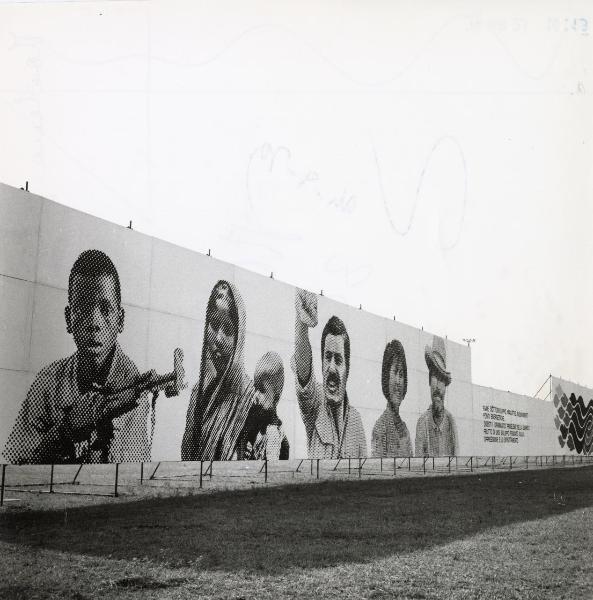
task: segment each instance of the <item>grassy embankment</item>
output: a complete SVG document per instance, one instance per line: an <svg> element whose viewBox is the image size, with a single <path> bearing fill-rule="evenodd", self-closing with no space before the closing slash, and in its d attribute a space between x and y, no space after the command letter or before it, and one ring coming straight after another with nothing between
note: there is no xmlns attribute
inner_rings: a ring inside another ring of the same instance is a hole
<svg viewBox="0 0 593 600"><path fill-rule="evenodd" d="M119 500L73 508L59 507L60 497L52 498L53 508L41 511L6 509L0 514L0 597L13 599L86 598L281 598L428 598L453 600L464 598L592 598L593 522L593 468L527 471L466 477L421 478L366 481L333 481L315 484L208 493L186 497Z"/></svg>

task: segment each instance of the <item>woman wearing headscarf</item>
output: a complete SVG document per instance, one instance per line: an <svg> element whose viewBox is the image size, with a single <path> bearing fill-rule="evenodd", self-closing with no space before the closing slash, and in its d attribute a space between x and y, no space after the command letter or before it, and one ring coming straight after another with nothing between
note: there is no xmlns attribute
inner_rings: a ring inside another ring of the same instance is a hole
<svg viewBox="0 0 593 600"><path fill-rule="evenodd" d="M406 423L402 420L399 412L400 406L407 392L407 367L405 353L401 342L394 339L386 345L383 356L382 371L382 390L387 402L387 407L374 426L372 434L372 457L401 457L413 455L410 435Z"/></svg>
<svg viewBox="0 0 593 600"><path fill-rule="evenodd" d="M208 301L201 358L199 379L192 392L186 418L186 425L181 448L181 460L229 460L235 457L239 437L245 425L248 414L253 404L254 391L253 380L245 373L243 358L246 324L245 310L241 296L234 284L220 279L215 285Z"/></svg>

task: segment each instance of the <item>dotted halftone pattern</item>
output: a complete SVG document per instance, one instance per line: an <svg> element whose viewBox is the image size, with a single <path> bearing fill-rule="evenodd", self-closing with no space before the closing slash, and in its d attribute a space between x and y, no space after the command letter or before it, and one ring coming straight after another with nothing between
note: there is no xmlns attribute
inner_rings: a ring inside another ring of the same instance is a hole
<svg viewBox="0 0 593 600"><path fill-rule="evenodd" d="M75 261L68 280L69 330L76 344L77 351L44 367L37 375L21 407L2 454L8 462L20 464L150 462L157 397L135 365L116 341L124 326L119 275L109 256L99 250L86 250ZM283 394L286 374L282 358L275 352L265 352L257 362L253 375L246 372L244 361L247 315L241 294L235 283L221 279L213 286L206 306L199 373L191 393L180 454L182 460L253 460L290 458L290 444L276 410ZM317 321L317 295L297 288L295 296L296 323L293 368L299 410L306 433L308 457L325 459L363 458L370 452L360 414L350 401L347 387L350 364L350 340L346 324L334 314L322 327L321 347L312 349L309 337L312 329L320 326ZM395 338L386 345L381 372L377 369L385 397L385 409L373 426L370 454L376 457L402 457L416 455L453 455L456 450L455 423L448 411L439 430L430 429L429 415L420 415L414 446L407 424L390 409L386 394L389 372L396 357L403 362L407 388L407 372L404 346ZM99 348L107 355L100 368L91 368L86 358ZM446 367L445 341L437 337L426 353L434 352L437 344ZM330 359L323 355L327 338L333 341ZM316 374L314 366L320 362L322 373ZM426 444L417 438L426 432Z"/></svg>
<svg viewBox="0 0 593 600"><path fill-rule="evenodd" d="M447 409L443 408L442 420L437 427L435 423L432 412L432 408L428 408L419 418L416 427L415 456L453 456L457 454L458 440L456 425L454 417ZM443 379L445 386L449 385L451 381L451 375L447 370L447 357L445 340L441 337L434 335L431 347L425 346L425 359L430 373L436 374L438 378Z"/></svg>
<svg viewBox="0 0 593 600"><path fill-rule="evenodd" d="M244 364L244 349L246 334L246 312L241 295L237 287L231 282L220 280L214 285L207 305L199 377L192 391L186 418L186 422L181 451L181 460L289 459L289 443L283 431L282 424L275 411L282 393L284 382L284 369L280 355L268 351L258 362L253 378L247 374Z"/></svg>
<svg viewBox="0 0 593 600"><path fill-rule="evenodd" d="M25 398L3 451L3 457L11 463L22 464L130 462L149 461L151 437L154 424L154 398L138 387L140 374L135 364L122 350L116 340L123 327L119 275L108 255L98 250L87 250L81 254L73 265L69 280L69 333L73 333L78 350L70 356L56 361L45 367L38 373ZM94 369L84 357L92 353L89 349L106 355L100 368ZM73 281L78 288L73 300Z"/></svg>
<svg viewBox="0 0 593 600"><path fill-rule="evenodd" d="M284 383L284 368L281 357L275 352L268 351L260 358L256 366L254 376L255 402L240 437L238 457L249 460L258 460L266 458L273 460L289 458L290 446L277 413L277 406L282 394Z"/></svg>
<svg viewBox="0 0 593 600"><path fill-rule="evenodd" d="M332 316L325 325L321 337L321 359L322 371L321 382L317 381L313 366L313 353L309 337L309 330L317 325L317 295L297 288L295 298L295 306L297 321L293 367L295 374L296 394L307 437L308 457L313 458L335 459L340 458L363 458L367 456L367 444L360 414L349 402L347 394L347 381L350 363L350 341L346 327L342 320L336 316ZM337 396L335 390L346 389L344 396L336 410L332 409L334 399L328 401L328 390L332 390L329 395ZM326 352L325 343L329 334L338 342L338 348L334 347ZM335 419L337 411L342 411L339 420Z"/></svg>
<svg viewBox="0 0 593 600"><path fill-rule="evenodd" d="M399 340L393 339L386 345L383 355L381 375L382 390L387 404L386 408L373 427L371 442L371 453L373 457L402 457L413 456L413 448L408 427L404 420L389 407L389 389L391 373L394 361L398 362L403 373L404 380L401 403L405 401L408 377L405 351L402 344Z"/></svg>
<svg viewBox="0 0 593 600"><path fill-rule="evenodd" d="M554 394L553 401L557 411L555 422L556 428L561 432L558 438L561 448L568 447L570 451L575 451L579 454L590 455L593 448L593 398L586 405L581 395L577 398L573 392L568 398L564 393L560 395Z"/></svg>

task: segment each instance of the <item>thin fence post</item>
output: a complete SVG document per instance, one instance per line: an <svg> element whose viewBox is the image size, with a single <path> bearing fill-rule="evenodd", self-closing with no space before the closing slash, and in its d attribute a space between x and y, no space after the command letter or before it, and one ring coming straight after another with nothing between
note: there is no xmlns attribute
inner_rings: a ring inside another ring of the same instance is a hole
<svg viewBox="0 0 593 600"><path fill-rule="evenodd" d="M381 456L380 461L380 471L383 472L383 459Z"/></svg>
<svg viewBox="0 0 593 600"><path fill-rule="evenodd" d="M435 460L433 455L432 460L432 469L434 472L435 468Z"/></svg>
<svg viewBox="0 0 593 600"><path fill-rule="evenodd" d="M53 493L53 489L54 471L54 465L52 462L51 466L50 477L50 487L49 492L52 493Z"/></svg>
<svg viewBox="0 0 593 600"><path fill-rule="evenodd" d="M6 464L3 464L2 467L1 485L0 488L0 506L3 506L4 502L5 480L5 478Z"/></svg>
<svg viewBox="0 0 593 600"><path fill-rule="evenodd" d="M212 480L213 472L213 464L214 460L211 460L210 463L210 467L209 476L210 480Z"/></svg>
<svg viewBox="0 0 593 600"><path fill-rule="evenodd" d="M470 456L470 472L473 472L473 456Z"/></svg>
<svg viewBox="0 0 593 600"><path fill-rule="evenodd" d="M311 459L310 462L310 467L311 475L313 475L313 459Z"/></svg>
<svg viewBox="0 0 593 600"><path fill-rule="evenodd" d="M83 467L83 463L82 465L81 463L78 469L72 482L72 486L73 485L77 483L77 479Z"/></svg>
<svg viewBox="0 0 593 600"><path fill-rule="evenodd" d="M351 473L351 458L348 458L348 472L350 476Z"/></svg>
<svg viewBox="0 0 593 600"><path fill-rule="evenodd" d="M152 473L149 477L149 480L153 480L155 477L157 470L160 468L161 462L158 462L156 467Z"/></svg>
<svg viewBox="0 0 593 600"><path fill-rule="evenodd" d="M492 456L492 470L496 469L495 468L495 456Z"/></svg>
<svg viewBox="0 0 593 600"><path fill-rule="evenodd" d="M266 454L264 459L265 461L265 483L267 483L268 479L268 463L267 454Z"/></svg>
<svg viewBox="0 0 593 600"><path fill-rule="evenodd" d="M119 467L119 463L116 463L115 468L115 473L114 492L114 496L118 498L118 483Z"/></svg>
<svg viewBox="0 0 593 600"><path fill-rule="evenodd" d="M359 479L361 478L361 474L362 468L361 459L359 456L358 461L358 469Z"/></svg>
<svg viewBox="0 0 593 600"><path fill-rule="evenodd" d="M199 487L202 488L203 484L203 460L200 460L200 470L199 483Z"/></svg>
<svg viewBox="0 0 593 600"><path fill-rule="evenodd" d="M144 473L144 464L145 463L141 462L140 467L140 484L143 485Z"/></svg>
<svg viewBox="0 0 593 600"><path fill-rule="evenodd" d="M411 471L411 458L412 457L408 456L408 470Z"/></svg>
<svg viewBox="0 0 593 600"><path fill-rule="evenodd" d="M451 458L449 455L448 460L448 473L452 472L451 471Z"/></svg>
<svg viewBox="0 0 593 600"><path fill-rule="evenodd" d="M318 457L317 461L316 474L316 478L319 479L319 468L320 460Z"/></svg>
<svg viewBox="0 0 593 600"><path fill-rule="evenodd" d="M425 475L426 471L426 461L427 457L425 455L423 458L423 472Z"/></svg>

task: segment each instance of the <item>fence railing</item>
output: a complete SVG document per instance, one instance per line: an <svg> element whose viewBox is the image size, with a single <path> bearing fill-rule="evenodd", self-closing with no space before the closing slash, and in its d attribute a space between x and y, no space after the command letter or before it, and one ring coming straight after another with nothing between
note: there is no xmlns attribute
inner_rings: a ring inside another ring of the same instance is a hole
<svg viewBox="0 0 593 600"><path fill-rule="evenodd" d="M324 459L310 458L285 460L237 461L207 461L60 465L1 465L0 506L5 504L5 491L44 493L59 493L118 497L125 487L124 494L133 494L151 487L184 488L198 489L217 487L229 489L262 484L293 483L327 479L414 477L432 475L466 474L504 471L585 466L593 464L593 455L532 455L528 456L467 456L358 458Z"/></svg>

